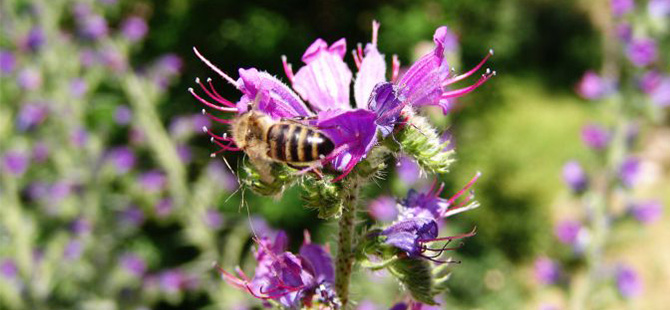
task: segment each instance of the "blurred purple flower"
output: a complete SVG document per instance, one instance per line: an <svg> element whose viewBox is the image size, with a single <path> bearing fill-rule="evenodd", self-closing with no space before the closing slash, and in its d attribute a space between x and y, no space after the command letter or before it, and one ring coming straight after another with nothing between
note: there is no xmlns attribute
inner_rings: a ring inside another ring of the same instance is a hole
<svg viewBox="0 0 670 310"><path fill-rule="evenodd" d="M574 193L580 193L584 191L588 185L588 179L584 171L578 161L570 161L563 166L563 179L566 184L571 188Z"/></svg>
<svg viewBox="0 0 670 310"><path fill-rule="evenodd" d="M636 203L629 207L629 211L635 219L643 224L651 224L658 221L662 216L663 210L663 206L661 202L656 200L651 200L647 201L641 202Z"/></svg>
<svg viewBox="0 0 670 310"><path fill-rule="evenodd" d="M608 145L610 140L610 133L606 129L601 126L597 124L586 124L582 129L581 134L583 142L589 147L597 150L601 150L605 149Z"/></svg>
<svg viewBox="0 0 670 310"><path fill-rule="evenodd" d="M395 169L397 174L399 178L406 186L411 187L419 180L421 174L421 170L418 164L413 160L409 157L403 155L398 161Z"/></svg>
<svg viewBox="0 0 670 310"><path fill-rule="evenodd" d="M80 240L72 239L66 245L64 249L63 256L65 260L74 260L78 259L81 255L83 251L83 246Z"/></svg>
<svg viewBox="0 0 670 310"><path fill-rule="evenodd" d="M49 191L49 186L46 182L40 181L35 181L28 185L27 190L27 194L30 200L35 201L43 200L48 195Z"/></svg>
<svg viewBox="0 0 670 310"><path fill-rule="evenodd" d="M80 217L76 219L70 224L70 230L71 230L73 234L78 236L88 234L91 230L91 225L90 221L83 217Z"/></svg>
<svg viewBox="0 0 670 310"><path fill-rule="evenodd" d="M19 176L25 173L28 167L29 163L29 159L26 155L19 151L14 150L10 150L5 153L3 157L3 165L5 172L6 172L15 176Z"/></svg>
<svg viewBox="0 0 670 310"><path fill-rule="evenodd" d="M128 65L127 60L124 55L119 52L116 47L107 47L102 50L99 56L103 64L112 71L117 73L125 71Z"/></svg>
<svg viewBox="0 0 670 310"><path fill-rule="evenodd" d="M107 36L108 32L108 27L106 19L100 15L91 14L87 14L80 17L78 21L80 34L84 37L91 40L97 40Z"/></svg>
<svg viewBox="0 0 670 310"><path fill-rule="evenodd" d="M648 65L656 61L658 57L657 44L655 40L646 38L648 39L633 39L629 45L626 52L628 58L635 66L639 67L643 67Z"/></svg>
<svg viewBox="0 0 670 310"><path fill-rule="evenodd" d="M41 74L37 69L33 68L23 68L19 73L17 80L18 85L23 89L28 90L35 90L39 88L42 84L42 78Z"/></svg>
<svg viewBox="0 0 670 310"><path fill-rule="evenodd" d="M145 272L147 267L145 261L137 255L132 253L126 253L120 257L120 264L122 268L132 275L139 278L143 276Z"/></svg>
<svg viewBox="0 0 670 310"><path fill-rule="evenodd" d="M144 19L140 17L135 16L131 16L123 21L121 28L121 32L124 37L131 42L135 42L140 40L144 38L148 31L148 26Z"/></svg>
<svg viewBox="0 0 670 310"><path fill-rule="evenodd" d="M50 202L54 203L58 203L60 202L72 194L75 186L72 182L65 180L59 180L51 185L49 188L49 194Z"/></svg>
<svg viewBox="0 0 670 310"><path fill-rule="evenodd" d="M400 302L395 304L389 309L392 310L407 310L408 308L408 307L407 303L403 302Z"/></svg>
<svg viewBox="0 0 670 310"><path fill-rule="evenodd" d="M639 86L642 91L647 94L652 93L654 89L660 85L662 78L663 80L663 75L659 71L655 70L646 71L639 81Z"/></svg>
<svg viewBox="0 0 670 310"><path fill-rule="evenodd" d="M85 128L80 127L71 132L70 135L70 141L72 145L78 148L82 148L86 145L88 141L89 135Z"/></svg>
<svg viewBox="0 0 670 310"><path fill-rule="evenodd" d="M595 100L600 99L604 97L611 92L612 87L612 83L604 78L600 76L593 71L589 70L582 76L581 80L577 83L576 91L582 98L590 100Z"/></svg>
<svg viewBox="0 0 670 310"><path fill-rule="evenodd" d="M173 203L171 199L169 198L165 198L160 200L154 205L154 211L156 215L160 218L163 218L167 216L172 212L173 208Z"/></svg>
<svg viewBox="0 0 670 310"><path fill-rule="evenodd" d="M32 158L35 162L42 163L46 161L48 159L50 151L49 148L46 143L42 142L36 142L32 150Z"/></svg>
<svg viewBox="0 0 670 310"><path fill-rule="evenodd" d="M632 38L633 33L631 24L627 22L622 22L616 26L616 32L618 39L625 43L629 43Z"/></svg>
<svg viewBox="0 0 670 310"><path fill-rule="evenodd" d="M377 310L377 306L372 301L368 300L363 300L359 302L357 307L356 310Z"/></svg>
<svg viewBox="0 0 670 310"><path fill-rule="evenodd" d="M111 149L107 154L107 160L111 162L115 168L117 172L122 174L127 172L133 168L136 161L135 156L132 150L128 147L123 146Z"/></svg>
<svg viewBox="0 0 670 310"><path fill-rule="evenodd" d="M181 145L177 145L176 150L179 157L182 162L182 163L186 164L190 163L192 159L192 155L190 147L186 144L179 144Z"/></svg>
<svg viewBox="0 0 670 310"><path fill-rule="evenodd" d="M640 162L638 158L634 157L627 157L624 161L619 168L619 177L623 185L630 188L634 186L639 177L640 173Z"/></svg>
<svg viewBox="0 0 670 310"><path fill-rule="evenodd" d="M35 52L39 50L44 44L46 39L43 30L39 27L35 25L28 33L21 44L24 49L29 50Z"/></svg>
<svg viewBox="0 0 670 310"><path fill-rule="evenodd" d="M554 261L546 257L541 257L535 260L534 267L534 274L536 281L543 285L550 285L555 284L559 280L560 274L560 268L558 264Z"/></svg>
<svg viewBox="0 0 670 310"><path fill-rule="evenodd" d="M30 102L32 103L26 103L21 105L17 120L17 128L22 131L26 131L35 127L42 123L46 118L48 114L48 109L44 103Z"/></svg>
<svg viewBox="0 0 670 310"><path fill-rule="evenodd" d="M228 168L224 165L222 161L211 161L207 166L208 178L213 179L216 183L220 184L223 189L229 192L235 191L239 187L239 182L236 176L228 170Z"/></svg>
<svg viewBox="0 0 670 310"><path fill-rule="evenodd" d="M86 81L80 78L75 78L70 81L70 92L73 97L78 98L82 97L86 92L88 88Z"/></svg>
<svg viewBox="0 0 670 310"><path fill-rule="evenodd" d="M204 217L204 221L208 226L209 228L214 229L219 229L222 227L223 223L223 217L219 211L212 209L208 209Z"/></svg>
<svg viewBox="0 0 670 310"><path fill-rule="evenodd" d="M14 70L16 66L16 60L14 54L10 51L0 49L0 73L4 74L8 74L14 71Z"/></svg>
<svg viewBox="0 0 670 310"><path fill-rule="evenodd" d="M1 276L6 279L14 279L18 274L18 268L16 264L13 260L9 258L4 258L0 264L0 276Z"/></svg>
<svg viewBox="0 0 670 310"><path fill-rule="evenodd" d="M95 51L92 50L87 48L85 48L80 51L79 60L81 64L84 68L90 67L97 62L98 58L98 56Z"/></svg>
<svg viewBox="0 0 670 310"><path fill-rule="evenodd" d="M398 213L396 206L396 201L392 197L386 196L381 196L370 202L368 209L370 216L374 219L378 221L391 221L397 217Z"/></svg>
<svg viewBox="0 0 670 310"><path fill-rule="evenodd" d="M632 298L637 297L641 295L643 290L643 286L636 271L631 267L623 264L618 267L616 273L616 282L619 293L625 298Z"/></svg>
<svg viewBox="0 0 670 310"><path fill-rule="evenodd" d="M140 175L138 180L142 189L146 192L151 193L155 193L163 190L166 185L167 180L165 174L157 170L151 170Z"/></svg>
<svg viewBox="0 0 670 310"><path fill-rule="evenodd" d="M137 226L141 225L144 221L145 217L143 211L134 205L130 205L120 213L120 221L124 224L131 226Z"/></svg>
<svg viewBox="0 0 670 310"><path fill-rule="evenodd" d="M670 0L650 0L647 5L647 9L649 13L652 17L661 18L670 16Z"/></svg>
<svg viewBox="0 0 670 310"><path fill-rule="evenodd" d="M563 220L556 225L554 232L559 241L565 244L572 245L578 245L580 234L584 229L582 225L579 221L573 220Z"/></svg>
<svg viewBox="0 0 670 310"><path fill-rule="evenodd" d="M616 17L620 17L630 12L635 8L635 4L633 0L611 0L610 5L611 3L612 14Z"/></svg>
<svg viewBox="0 0 670 310"><path fill-rule="evenodd" d="M171 269L173 270L168 270L160 273L159 278L160 287L167 293L175 293L180 291L185 288L185 285L187 281L185 276L181 270L175 269Z"/></svg>
<svg viewBox="0 0 670 310"><path fill-rule="evenodd" d="M670 107L670 77L664 77L659 83L649 94L651 100L656 106L663 107Z"/></svg>
<svg viewBox="0 0 670 310"><path fill-rule="evenodd" d="M128 106L124 105L121 105L117 106L114 112L114 120L117 124L121 125L125 125L129 124L132 119L132 111Z"/></svg>

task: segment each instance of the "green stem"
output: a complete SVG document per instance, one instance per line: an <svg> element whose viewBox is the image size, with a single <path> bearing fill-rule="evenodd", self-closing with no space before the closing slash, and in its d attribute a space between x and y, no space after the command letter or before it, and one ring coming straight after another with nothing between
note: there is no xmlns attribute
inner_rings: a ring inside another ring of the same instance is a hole
<svg viewBox="0 0 670 310"><path fill-rule="evenodd" d="M349 286L351 278L352 268L354 259L353 246L354 227L356 206L359 189L356 178L347 179L344 187L345 193L343 196L343 204L342 215L339 222L338 249L336 263L336 269L335 288L341 302L344 309L349 301Z"/></svg>

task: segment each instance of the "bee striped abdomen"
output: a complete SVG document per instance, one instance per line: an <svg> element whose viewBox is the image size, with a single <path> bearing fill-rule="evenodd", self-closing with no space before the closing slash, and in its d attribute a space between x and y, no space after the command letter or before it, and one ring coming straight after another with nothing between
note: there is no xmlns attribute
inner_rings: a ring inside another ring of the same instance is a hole
<svg viewBox="0 0 670 310"><path fill-rule="evenodd" d="M288 163L308 163L318 160L321 156L325 156L332 152L334 148L332 141L315 129L297 124L280 123L271 126L266 137L269 147L268 156L275 160Z"/></svg>

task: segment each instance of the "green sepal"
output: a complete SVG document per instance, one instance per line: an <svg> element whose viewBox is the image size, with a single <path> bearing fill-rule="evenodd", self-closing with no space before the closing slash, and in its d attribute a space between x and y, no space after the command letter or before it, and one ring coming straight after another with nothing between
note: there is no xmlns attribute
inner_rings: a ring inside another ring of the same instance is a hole
<svg viewBox="0 0 670 310"><path fill-rule="evenodd" d="M414 300L430 305L436 305L437 303L434 299L435 294L436 294L433 288L433 278L430 263L424 259L418 258L410 258L407 257L398 259L388 266L388 271L403 284L410 293Z"/></svg>
<svg viewBox="0 0 670 310"><path fill-rule="evenodd" d="M273 178L272 182L263 181L260 174L252 164L245 164L243 169L246 175L244 182L246 186L256 193L263 196L279 196L287 186L296 181L295 170L284 165L276 164L269 165L271 170L270 174Z"/></svg>
<svg viewBox="0 0 670 310"><path fill-rule="evenodd" d="M325 179L319 180L310 179L302 183L304 191L301 196L305 203L306 207L318 210L318 218L327 219L340 216L342 212L343 200L341 196L342 190L342 186L341 182L333 183L330 181L331 177L326 177Z"/></svg>
<svg viewBox="0 0 670 310"><path fill-rule="evenodd" d="M454 162L453 156L455 152L452 150L445 150L450 141L442 142L436 130L424 117L410 114L407 118L407 123L399 131L394 134L395 139L386 139L386 144L393 152L402 152L415 159L420 167L424 170L431 173L437 174L448 173L450 165Z"/></svg>

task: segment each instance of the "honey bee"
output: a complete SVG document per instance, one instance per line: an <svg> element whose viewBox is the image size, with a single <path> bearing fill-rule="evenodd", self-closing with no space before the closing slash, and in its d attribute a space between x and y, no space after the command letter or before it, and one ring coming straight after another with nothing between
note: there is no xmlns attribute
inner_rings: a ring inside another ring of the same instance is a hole
<svg viewBox="0 0 670 310"><path fill-rule="evenodd" d="M257 168L262 180L266 182L272 182L273 178L269 175L270 163L275 162L286 164L293 167L308 167L313 165L330 154L335 148L334 143L322 132L316 128L302 123L296 119L287 119L275 120L262 112L251 110L233 119L231 126L231 134L236 145L249 156L251 162Z"/></svg>

